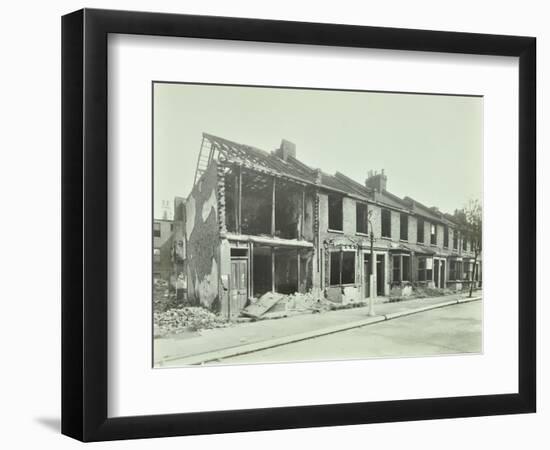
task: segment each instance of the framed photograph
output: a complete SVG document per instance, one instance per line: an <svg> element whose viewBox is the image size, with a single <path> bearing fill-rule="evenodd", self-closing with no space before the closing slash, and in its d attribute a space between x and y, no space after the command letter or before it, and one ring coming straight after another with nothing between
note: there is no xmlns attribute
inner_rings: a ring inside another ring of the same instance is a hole
<svg viewBox="0 0 550 450"><path fill-rule="evenodd" d="M536 412L536 104L536 39L525 37L233 18L83 9L62 17L62 433L83 441L93 441Z"/></svg>

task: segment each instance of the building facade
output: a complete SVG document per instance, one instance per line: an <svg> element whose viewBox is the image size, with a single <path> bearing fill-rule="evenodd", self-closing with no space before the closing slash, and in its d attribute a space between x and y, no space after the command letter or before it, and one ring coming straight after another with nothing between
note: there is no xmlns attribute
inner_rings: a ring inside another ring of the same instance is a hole
<svg viewBox="0 0 550 450"><path fill-rule="evenodd" d="M173 272L172 261L172 250L173 242L174 224L172 220L162 219L155 219L153 222L153 278L169 281Z"/></svg>
<svg viewBox="0 0 550 450"><path fill-rule="evenodd" d="M475 268L471 244L461 237L451 217L407 197L402 199L387 191L387 176L383 173L370 173L363 185L339 173L330 175L298 161L294 144L283 140L279 149L267 152L204 133L193 190L185 201L181 220L185 245L185 269L189 299L220 312L227 317L237 317L251 297L259 297L268 292L286 294L311 292L339 303L361 302L372 294L377 297L409 295L417 287L459 290L481 282L481 262L479 256Z"/></svg>

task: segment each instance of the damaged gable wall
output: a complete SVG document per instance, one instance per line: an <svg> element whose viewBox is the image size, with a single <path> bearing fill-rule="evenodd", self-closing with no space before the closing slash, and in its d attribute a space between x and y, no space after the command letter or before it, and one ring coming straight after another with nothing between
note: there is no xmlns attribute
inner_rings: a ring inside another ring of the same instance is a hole
<svg viewBox="0 0 550 450"><path fill-rule="evenodd" d="M217 193L217 164L214 160L194 187L186 202L186 229L188 244L187 248L188 274L188 293L190 301L215 309L219 307L218 294L219 264L219 239Z"/></svg>

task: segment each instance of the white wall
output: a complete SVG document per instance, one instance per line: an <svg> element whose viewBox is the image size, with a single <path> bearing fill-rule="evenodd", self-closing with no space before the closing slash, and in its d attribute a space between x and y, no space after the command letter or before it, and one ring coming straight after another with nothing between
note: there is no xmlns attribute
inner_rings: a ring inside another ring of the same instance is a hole
<svg viewBox="0 0 550 450"><path fill-rule="evenodd" d="M2 347L2 367L0 387L1 446L5 448L74 448L78 443L58 434L60 410L60 58L60 15L85 6L187 13L284 19L538 36L538 96L539 149L548 141L548 130L541 125L546 122L542 103L548 104L550 87L547 77L550 61L548 14L543 1L485 2L465 0L453 3L423 0L412 1L312 2L284 0L269 3L241 0L204 0L200 2L124 0L101 1L89 0L84 3L67 1L47 2L7 2L3 5L1 34L2 56L2 119L0 179L4 218L0 229L3 242L0 340ZM115 444L120 448L179 448L183 445L198 448L297 448L304 446L332 449L342 446L380 448L462 449L467 448L548 448L547 425L550 419L550 391L544 381L539 385L539 414L530 415L403 423L181 438L100 444L101 449ZM540 325L548 320L548 306L539 302L539 378L548 380L550 358L544 344L549 344L550 330ZM538 204L540 220L549 222L542 212L542 191L548 191L549 183L541 181ZM549 157L540 153L539 178ZM541 286L540 298L548 297L548 287ZM539 265L539 274L549 267Z"/></svg>

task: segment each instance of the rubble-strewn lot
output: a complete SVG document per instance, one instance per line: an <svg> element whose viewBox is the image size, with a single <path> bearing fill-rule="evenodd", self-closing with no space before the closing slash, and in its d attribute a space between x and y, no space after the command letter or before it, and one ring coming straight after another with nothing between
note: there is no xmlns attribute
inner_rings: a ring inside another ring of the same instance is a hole
<svg viewBox="0 0 550 450"><path fill-rule="evenodd" d="M269 292L259 298L249 299L249 304L241 313L241 318L231 322L204 307L198 306L192 306L176 299L174 294L169 291L167 283L156 282L154 292L154 333L155 337L164 337L172 335L194 335L203 330L232 326L241 321L251 321L281 318L299 314L323 313L329 311L360 307L368 304L368 298L361 301L343 304L333 302L323 297L319 298L314 296L311 292L303 293L296 293L288 295ZM414 290L414 294L406 297L391 297L383 302L393 302L448 295L455 292L445 289L422 288Z"/></svg>
<svg viewBox="0 0 550 450"><path fill-rule="evenodd" d="M196 332L202 330L222 327L231 325L222 318L204 307L198 306L191 306L182 299L178 299L174 292L170 291L168 283L163 280L155 280L153 286L154 312L154 333L155 337L161 337L188 332Z"/></svg>
<svg viewBox="0 0 550 450"><path fill-rule="evenodd" d="M218 328L231 325L223 319L212 312L202 307L190 306L171 309L163 312L154 312L155 336L166 336L166 335L197 331L205 329Z"/></svg>

